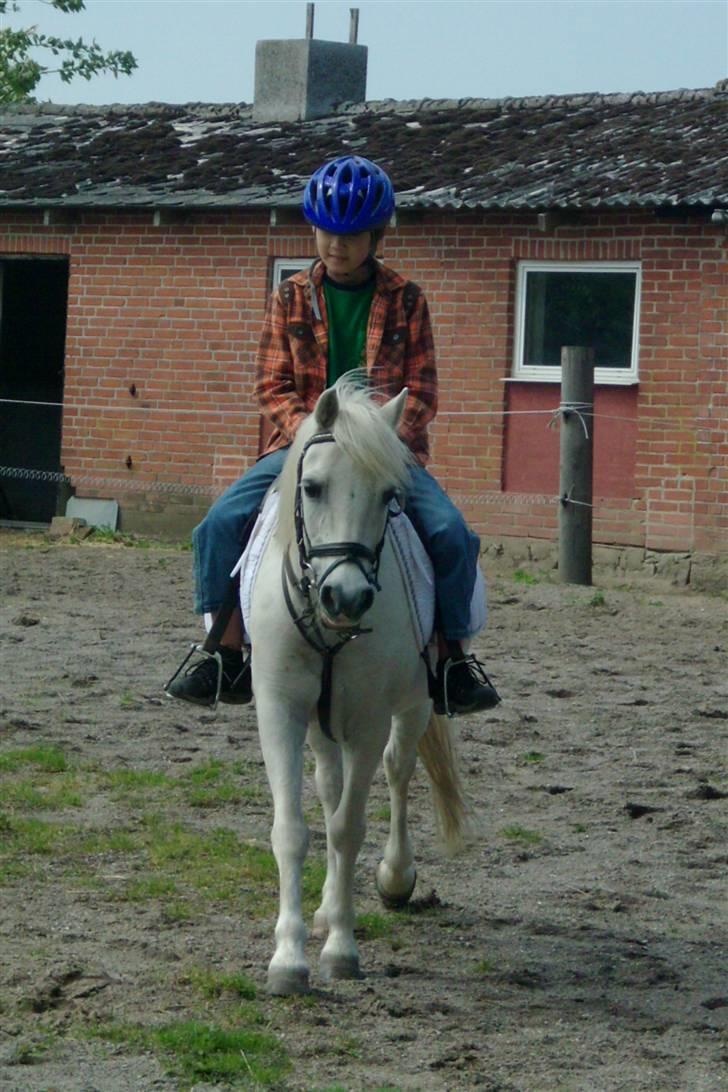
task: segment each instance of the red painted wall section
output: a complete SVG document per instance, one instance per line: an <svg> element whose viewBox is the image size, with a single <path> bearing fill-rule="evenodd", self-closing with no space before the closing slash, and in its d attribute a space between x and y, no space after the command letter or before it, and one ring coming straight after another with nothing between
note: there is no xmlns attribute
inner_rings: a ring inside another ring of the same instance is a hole
<svg viewBox="0 0 728 1092"><path fill-rule="evenodd" d="M539 493L557 496L559 489L559 416L560 390L557 384L526 383L508 383L504 459L503 488L506 493ZM594 397L594 421L584 418L594 437L593 490L595 497L610 498L635 498L635 459L637 428L637 387L596 387Z"/></svg>

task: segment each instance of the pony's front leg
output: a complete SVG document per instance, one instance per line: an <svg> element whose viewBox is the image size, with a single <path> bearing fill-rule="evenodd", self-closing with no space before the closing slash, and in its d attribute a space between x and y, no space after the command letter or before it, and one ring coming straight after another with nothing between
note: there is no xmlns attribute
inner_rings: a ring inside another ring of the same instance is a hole
<svg viewBox="0 0 728 1092"><path fill-rule="evenodd" d="M271 841L279 872L279 913L275 929L276 948L268 969L267 990L274 995L287 995L307 992L309 988L309 970L305 955L306 930L303 919L301 901L302 869L308 846L308 829L303 816L302 805L303 757L306 728L306 718L304 713L262 693L255 692L261 746L273 799L274 814Z"/></svg>
<svg viewBox="0 0 728 1092"><path fill-rule="evenodd" d="M427 701L394 718L391 736L384 753L384 766L389 787L391 816L389 835L382 860L377 868L376 879L377 890L385 906L392 909L404 906L410 899L416 883L416 872L413 852L408 830L407 809L409 784L415 769L417 758L417 744L427 728L431 710L431 704Z"/></svg>
<svg viewBox="0 0 728 1092"><path fill-rule="evenodd" d="M340 802L343 784L343 775L341 749L337 743L326 737L317 725L312 725L309 732L309 739L316 758L316 771L315 776L317 792L323 808L326 830L327 867L320 905L315 912L313 922L313 935L319 938L324 938L328 935L330 907L335 896L335 881L337 864L336 855L330 835L331 820Z"/></svg>
<svg viewBox="0 0 728 1092"><path fill-rule="evenodd" d="M343 788L340 801L328 824L328 839L335 861L332 883L327 893L326 912L329 933L320 958L321 975L325 982L336 979L361 977L359 954L354 935L355 917L353 897L354 868L364 839L366 829L365 814L366 804L373 777L381 757L389 726L388 720L378 729L369 719L355 747L343 746L344 771Z"/></svg>

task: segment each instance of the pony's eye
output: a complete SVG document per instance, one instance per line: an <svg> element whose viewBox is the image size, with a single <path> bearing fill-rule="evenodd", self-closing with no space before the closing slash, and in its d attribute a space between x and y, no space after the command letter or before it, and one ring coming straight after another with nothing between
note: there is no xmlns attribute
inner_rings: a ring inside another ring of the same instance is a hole
<svg viewBox="0 0 728 1092"><path fill-rule="evenodd" d="M322 493L322 487L319 483L312 481L305 481L302 486L304 494L310 499L319 499Z"/></svg>
<svg viewBox="0 0 728 1092"><path fill-rule="evenodd" d="M395 487L385 490L382 497L384 505L396 510L401 510L402 498L399 491Z"/></svg>

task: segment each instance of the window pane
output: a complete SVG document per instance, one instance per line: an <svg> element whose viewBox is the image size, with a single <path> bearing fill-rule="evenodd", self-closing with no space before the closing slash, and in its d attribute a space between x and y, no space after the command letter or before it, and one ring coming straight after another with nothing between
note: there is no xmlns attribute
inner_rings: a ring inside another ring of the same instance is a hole
<svg viewBox="0 0 728 1092"><path fill-rule="evenodd" d="M629 369L631 365L636 277L634 272L611 272L597 273L581 271L557 272L527 271L524 365L559 367L562 346L581 346L594 349L596 367Z"/></svg>

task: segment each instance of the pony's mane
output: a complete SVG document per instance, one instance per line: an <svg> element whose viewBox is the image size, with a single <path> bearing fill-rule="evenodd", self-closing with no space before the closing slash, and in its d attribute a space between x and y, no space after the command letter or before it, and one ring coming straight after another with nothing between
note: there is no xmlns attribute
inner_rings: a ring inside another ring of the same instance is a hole
<svg viewBox="0 0 728 1092"><path fill-rule="evenodd" d="M355 371L340 377L335 386L338 402L338 411L331 431L338 446L364 474L379 482L405 490L414 457L381 414L381 401L376 390L363 385L361 372ZM292 540L294 532L294 500L297 468L302 449L311 437L328 430L321 427L314 411L300 426L285 462L279 484L280 501L277 533L286 544Z"/></svg>

